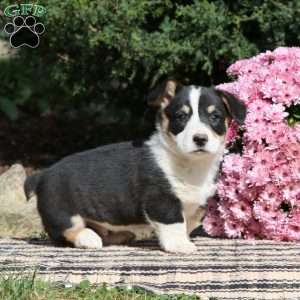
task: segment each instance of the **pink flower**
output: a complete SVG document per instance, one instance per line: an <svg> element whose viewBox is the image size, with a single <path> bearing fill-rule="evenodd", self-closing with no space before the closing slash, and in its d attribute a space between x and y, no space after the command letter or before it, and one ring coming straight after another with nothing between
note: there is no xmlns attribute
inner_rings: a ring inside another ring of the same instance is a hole
<svg viewBox="0 0 300 300"><path fill-rule="evenodd" d="M237 123L233 121L232 122L228 130L226 137L226 141L228 142L232 142L237 135L238 131L237 131L239 127Z"/></svg>
<svg viewBox="0 0 300 300"><path fill-rule="evenodd" d="M223 236L224 234L224 223L222 219L217 215L219 215L218 210L218 204L216 200L212 198L208 200L206 215L203 222L203 226L204 226L208 234L212 236Z"/></svg>
<svg viewBox="0 0 300 300"><path fill-rule="evenodd" d="M237 201L231 204L229 208L229 209L232 213L233 217L234 215L236 219L243 222L248 222L252 217L252 212L251 205L246 201L244 201L240 200L242 201Z"/></svg>
<svg viewBox="0 0 300 300"><path fill-rule="evenodd" d="M246 239L256 239L262 236L261 225L258 221L252 218L245 226L243 237Z"/></svg>
<svg viewBox="0 0 300 300"><path fill-rule="evenodd" d="M228 70L229 74L236 76L236 81L219 85L218 89L228 91L244 101L247 107L247 115L242 132L238 127L236 123L232 122L228 131L227 140L229 146L237 140L242 140L242 148L240 153L229 153L224 158L221 175L218 185L218 201L210 200L210 205L203 224L206 231L213 236L225 236L235 238L255 239L260 238L289 241L300 240L300 123L293 126L289 126L286 119L288 115L287 108L293 105L300 104L300 48L293 48L280 47L275 50L260 54L252 58L241 60L233 64Z"/></svg>
<svg viewBox="0 0 300 300"><path fill-rule="evenodd" d="M234 220L232 219L228 219L224 221L224 231L226 235L227 236L231 238L238 238L242 237L243 231L244 231L244 227L242 223Z"/></svg>
<svg viewBox="0 0 300 300"><path fill-rule="evenodd" d="M207 233L212 236L223 236L224 234L224 224L222 219L217 217L213 215L207 215L204 220L203 222L203 226L204 226Z"/></svg>

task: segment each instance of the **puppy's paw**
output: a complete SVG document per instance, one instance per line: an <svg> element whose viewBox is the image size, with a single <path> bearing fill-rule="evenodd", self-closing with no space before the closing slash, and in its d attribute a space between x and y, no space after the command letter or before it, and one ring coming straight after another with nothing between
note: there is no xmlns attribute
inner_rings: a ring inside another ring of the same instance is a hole
<svg viewBox="0 0 300 300"><path fill-rule="evenodd" d="M195 252L197 249L196 247L191 241L187 240L174 239L170 239L170 240L164 242L164 245L162 245L165 251L173 253L180 253L187 254Z"/></svg>
<svg viewBox="0 0 300 300"><path fill-rule="evenodd" d="M92 230L87 228L81 230L76 237L74 244L76 248L94 249L98 249L102 248L103 245L101 237Z"/></svg>

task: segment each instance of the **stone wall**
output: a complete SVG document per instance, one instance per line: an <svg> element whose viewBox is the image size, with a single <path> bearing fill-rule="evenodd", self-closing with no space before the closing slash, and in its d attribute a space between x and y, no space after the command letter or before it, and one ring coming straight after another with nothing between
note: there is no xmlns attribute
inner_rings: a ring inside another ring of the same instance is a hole
<svg viewBox="0 0 300 300"><path fill-rule="evenodd" d="M27 202L24 192L23 187L26 176L23 166L16 164L0 176L0 237L30 237L39 236L43 232L36 206L36 202L34 198Z"/></svg>

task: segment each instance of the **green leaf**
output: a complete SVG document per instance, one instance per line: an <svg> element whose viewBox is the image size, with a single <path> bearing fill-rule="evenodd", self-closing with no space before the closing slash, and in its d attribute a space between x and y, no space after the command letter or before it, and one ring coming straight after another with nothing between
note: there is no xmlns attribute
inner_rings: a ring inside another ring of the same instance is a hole
<svg viewBox="0 0 300 300"><path fill-rule="evenodd" d="M15 120L18 119L18 110L16 104L10 99L2 97L0 97L0 110L5 113L5 115L9 117L11 120Z"/></svg>
<svg viewBox="0 0 300 300"><path fill-rule="evenodd" d="M298 118L300 119L300 114L298 114L294 113L293 116L293 117Z"/></svg>

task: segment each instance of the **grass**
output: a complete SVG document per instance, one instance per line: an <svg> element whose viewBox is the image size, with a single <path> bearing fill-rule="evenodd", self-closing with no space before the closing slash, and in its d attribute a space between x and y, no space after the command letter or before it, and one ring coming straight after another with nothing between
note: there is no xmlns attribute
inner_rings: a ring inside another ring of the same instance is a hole
<svg viewBox="0 0 300 300"><path fill-rule="evenodd" d="M109 288L104 285L100 287L96 287L92 285L87 281L83 281L78 285L56 285L35 279L35 276L30 277L22 276L15 276L6 278L4 277L0 278L0 300L198 300L199 298L195 296L179 295L164 295L160 296L140 290L131 290L125 289Z"/></svg>

